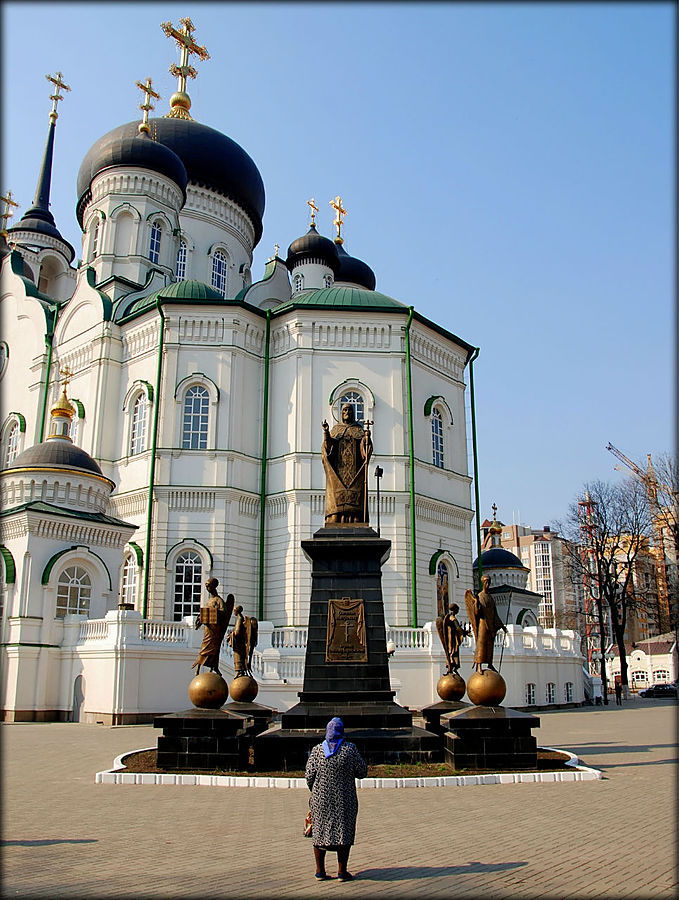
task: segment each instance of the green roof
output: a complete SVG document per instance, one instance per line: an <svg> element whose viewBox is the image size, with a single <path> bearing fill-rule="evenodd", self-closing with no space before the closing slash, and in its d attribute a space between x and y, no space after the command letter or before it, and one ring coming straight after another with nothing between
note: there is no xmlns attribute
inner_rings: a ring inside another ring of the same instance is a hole
<svg viewBox="0 0 679 900"><path fill-rule="evenodd" d="M406 310L406 305L380 292L350 287L332 287L321 289L311 290L302 292L289 301L276 308L273 312L277 314L281 311L302 306L324 308L337 308L372 309L376 308Z"/></svg>
<svg viewBox="0 0 679 900"><path fill-rule="evenodd" d="M184 302L224 301L226 299L217 290L202 282L195 280L187 280L178 282L173 282L156 291L136 300L122 313L121 318L137 314L155 306L157 299Z"/></svg>

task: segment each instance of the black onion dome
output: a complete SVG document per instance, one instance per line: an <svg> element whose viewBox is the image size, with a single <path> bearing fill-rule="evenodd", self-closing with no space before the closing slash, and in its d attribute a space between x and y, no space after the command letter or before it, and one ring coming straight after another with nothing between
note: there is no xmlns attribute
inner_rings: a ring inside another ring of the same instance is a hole
<svg viewBox="0 0 679 900"><path fill-rule="evenodd" d="M522 562L516 555L505 549L500 547L492 547L481 554L482 569L501 568L519 568L524 569L526 568ZM478 560L474 560L473 566L476 566Z"/></svg>
<svg viewBox="0 0 679 900"><path fill-rule="evenodd" d="M335 280L338 282L345 282L357 284L366 289L371 291L375 291L376 281L374 272L366 263L359 259L348 254L344 249L342 244L336 244L340 267L336 274Z"/></svg>
<svg viewBox="0 0 679 900"><path fill-rule="evenodd" d="M45 467L84 470L103 477L103 473L97 462L84 450L69 442L60 440L47 440L28 448L16 456L6 469L32 469Z"/></svg>
<svg viewBox="0 0 679 900"><path fill-rule="evenodd" d="M97 174L109 167L122 166L133 166L151 170L167 177L175 183L185 195L188 178L186 169L181 159L169 148L151 139L148 135L139 133L136 123L130 123L107 133L94 144L87 153L79 169L77 180L78 203L76 209L77 218L82 228L83 222L82 217L85 205L89 201L91 184Z"/></svg>
<svg viewBox="0 0 679 900"><path fill-rule="evenodd" d="M288 254L286 260L286 266L291 272L295 265L306 260L321 258L332 270L336 274L340 264L336 246L333 242L318 233L313 223L308 232L292 242L288 249Z"/></svg>
<svg viewBox="0 0 679 900"><path fill-rule="evenodd" d="M156 118L149 121L151 139L145 143L168 148L182 163L189 182L209 188L229 198L242 207L251 220L255 231L255 245L261 237L265 195L262 178L253 160L235 141L218 131L195 121L175 118ZM119 164L144 165L143 161L132 162L124 158L116 162L105 162L108 147L124 139L136 140L138 136L138 122L130 122L114 129L102 137L91 147L82 163L78 177L78 199L77 213L80 221L85 196L94 175L107 165ZM171 177L171 172L163 172Z"/></svg>

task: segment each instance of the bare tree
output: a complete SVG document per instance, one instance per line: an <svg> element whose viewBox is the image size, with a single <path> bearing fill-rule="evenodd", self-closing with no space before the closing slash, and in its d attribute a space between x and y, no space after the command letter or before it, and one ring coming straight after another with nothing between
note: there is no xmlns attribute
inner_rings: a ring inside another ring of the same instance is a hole
<svg viewBox="0 0 679 900"><path fill-rule="evenodd" d="M628 674L624 638L630 612L647 602L645 596L635 591L634 578L635 564L640 555L648 551L651 523L647 490L636 478L629 478L621 482L611 483L596 481L585 485L583 492L587 499L587 522L583 525L582 500L572 502L561 529L568 540L569 559L573 575L590 585L596 610L602 655L608 643L605 618L607 614L613 640L619 651L623 691L627 692ZM607 703L607 681L605 667L602 657L601 673L604 699Z"/></svg>
<svg viewBox="0 0 679 900"><path fill-rule="evenodd" d="M679 634L679 579L678 575L679 553L679 468L676 457L666 452L652 462L649 454L646 477L652 515L654 519L654 534L655 552L659 557L658 564L664 571L664 589L667 595L668 627Z"/></svg>

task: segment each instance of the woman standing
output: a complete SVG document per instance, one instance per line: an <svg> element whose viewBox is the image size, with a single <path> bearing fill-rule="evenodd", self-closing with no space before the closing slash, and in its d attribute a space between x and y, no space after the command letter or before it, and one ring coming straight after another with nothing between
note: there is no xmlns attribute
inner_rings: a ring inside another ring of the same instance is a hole
<svg viewBox="0 0 679 900"><path fill-rule="evenodd" d="M353 876L346 870L351 846L354 842L358 803L355 778L364 778L367 773L367 766L354 744L344 740L344 727L340 718L332 718L326 728L326 740L314 747L307 762L305 775L308 787L311 791L310 807L312 820L312 835L316 868L315 877L320 880L328 879L325 869L325 856L328 849L338 852L338 879L344 881L352 880Z"/></svg>

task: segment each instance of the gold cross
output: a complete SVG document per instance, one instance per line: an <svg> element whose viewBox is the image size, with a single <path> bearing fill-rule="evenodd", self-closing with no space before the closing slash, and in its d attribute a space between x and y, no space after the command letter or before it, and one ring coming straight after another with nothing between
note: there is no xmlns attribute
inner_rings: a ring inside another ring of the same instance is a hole
<svg viewBox="0 0 679 900"><path fill-rule="evenodd" d="M337 238L335 239L336 243L342 244L343 240L341 236L341 228L344 223L343 221L344 217L347 213L347 211L342 205L341 197L337 195L334 200L329 202L331 206L336 212L336 217L333 222L333 223L337 229Z"/></svg>
<svg viewBox="0 0 679 900"><path fill-rule="evenodd" d="M64 98L59 92L59 88L68 92L72 89L63 81L63 74L61 71L57 71L56 76L48 75L45 76L48 81L55 85L56 90L54 94L50 95L50 99L54 102L51 110L49 116L51 122L55 122L58 117L57 108L57 103Z"/></svg>
<svg viewBox="0 0 679 900"><path fill-rule="evenodd" d="M68 365L66 365L58 371L62 377L62 387L65 394L66 389L72 378L73 374Z"/></svg>
<svg viewBox="0 0 679 900"><path fill-rule="evenodd" d="M274 258L276 258L278 257L279 245L280 244L276 243L274 245Z"/></svg>
<svg viewBox="0 0 679 900"><path fill-rule="evenodd" d="M144 102L139 107L143 112L143 122L139 124L138 129L141 132L149 133L148 117L149 111L154 109L154 105L150 101L151 97L157 99L161 99L161 95L152 89L152 79L148 76L145 83L137 81L136 86L144 92Z"/></svg>
<svg viewBox="0 0 679 900"><path fill-rule="evenodd" d="M13 199L12 192L8 190L5 196L0 197L0 200L5 204L4 211L0 216L3 221L1 233L6 236L7 220L13 216L13 212L11 211L11 207L17 207L20 205Z"/></svg>
<svg viewBox="0 0 679 900"><path fill-rule="evenodd" d="M311 225L315 227L315 216L318 211L318 207L315 205L315 201L313 197L306 201L311 210Z"/></svg>
<svg viewBox="0 0 679 900"><path fill-rule="evenodd" d="M494 522L496 519L497 507L495 503L492 506Z"/></svg>
<svg viewBox="0 0 679 900"><path fill-rule="evenodd" d="M193 37L195 27L190 18L186 17L179 20L183 30L176 29L169 21L160 24L168 37L174 38L181 50L180 65L171 64L170 73L178 77L178 92L186 92L186 77L196 78L197 72L189 63L189 58L192 53L202 60L208 60L210 56L206 48L197 44Z"/></svg>

